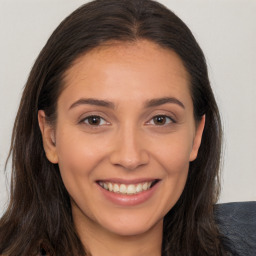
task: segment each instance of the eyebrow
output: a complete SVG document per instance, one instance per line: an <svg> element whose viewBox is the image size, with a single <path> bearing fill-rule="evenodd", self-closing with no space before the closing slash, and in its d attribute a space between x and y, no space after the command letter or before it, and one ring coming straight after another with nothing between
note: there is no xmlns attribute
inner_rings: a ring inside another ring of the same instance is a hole
<svg viewBox="0 0 256 256"><path fill-rule="evenodd" d="M179 100L177 98L171 97L165 97L163 98L159 98L150 100L146 102L145 107L148 108L158 106L169 103L176 104L183 108L184 110L185 108L185 107L183 103Z"/></svg>
<svg viewBox="0 0 256 256"><path fill-rule="evenodd" d="M78 100L71 105L69 109L71 109L77 106L82 105L92 105L105 107L109 108L114 109L115 107L114 103L104 100L101 100L92 98L82 98Z"/></svg>
<svg viewBox="0 0 256 256"><path fill-rule="evenodd" d="M73 103L70 107L69 110L75 107L82 105L89 105L100 106L109 108L113 109L115 108L115 104L112 102L106 100L102 100L91 98L81 98ZM154 107L162 105L169 103L176 104L184 109L185 109L185 107L183 103L179 100L177 98L171 97L166 97L162 98L159 98L153 99L146 101L146 102L144 106L146 108Z"/></svg>

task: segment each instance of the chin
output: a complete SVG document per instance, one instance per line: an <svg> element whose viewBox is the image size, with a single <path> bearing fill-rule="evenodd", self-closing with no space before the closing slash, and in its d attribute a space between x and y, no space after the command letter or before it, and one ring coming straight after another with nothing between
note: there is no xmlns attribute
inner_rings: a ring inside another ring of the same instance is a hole
<svg viewBox="0 0 256 256"><path fill-rule="evenodd" d="M150 218L144 214L145 215L139 216L131 216L125 215L127 216L111 217L108 222L105 218L104 223L100 223L100 225L110 232L116 235L123 236L140 236L138 235L144 234L153 229L159 227L157 228L162 228L163 223L163 219L158 220L154 221L154 218Z"/></svg>
<svg viewBox="0 0 256 256"><path fill-rule="evenodd" d="M139 226L141 225L134 226L128 225L130 226L125 225L123 226L116 226L108 227L108 230L112 233L116 235L125 237L130 236L139 236L146 233L150 230L151 230L151 227Z"/></svg>

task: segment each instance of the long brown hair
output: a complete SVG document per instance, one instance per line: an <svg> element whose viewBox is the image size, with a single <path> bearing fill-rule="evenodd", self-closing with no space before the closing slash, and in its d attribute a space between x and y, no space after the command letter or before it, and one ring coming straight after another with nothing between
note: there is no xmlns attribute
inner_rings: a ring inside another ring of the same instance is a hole
<svg viewBox="0 0 256 256"><path fill-rule="evenodd" d="M219 192L219 181L218 177L221 149L221 141L222 133L219 112L209 82L206 63L203 53L189 29L175 14L159 3L149 0L96 0L82 6L65 19L53 33L38 57L32 69L25 87L14 126L10 153L13 161L10 201L8 209L0 220L0 254L16 256L21 255L37 255L40 247L46 248L51 255L87 255L73 225L69 196L62 182L58 166L49 162L44 153L41 135L38 124L37 115L39 108L44 110L50 122L54 123L57 117L56 108L58 98L63 88L63 80L65 73L79 56L106 42L117 41L134 41L142 39L147 39L175 52L179 55L190 76L190 87L194 108L194 114L195 120L200 120L202 116L206 115L205 128L197 159L190 164L186 186L181 196L176 204L164 218L164 223L162 255L166 256L197 255L224 255L220 241L219 234L214 219L213 211Z"/></svg>

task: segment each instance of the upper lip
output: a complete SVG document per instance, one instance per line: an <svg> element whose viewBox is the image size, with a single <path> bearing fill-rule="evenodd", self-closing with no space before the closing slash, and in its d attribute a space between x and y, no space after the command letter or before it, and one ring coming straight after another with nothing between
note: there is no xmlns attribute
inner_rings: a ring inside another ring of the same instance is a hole
<svg viewBox="0 0 256 256"><path fill-rule="evenodd" d="M157 180L158 181L161 179L153 178L145 178L131 179L127 180L129 179L114 178L110 178L108 179L100 179L96 181L99 182L107 182L119 184L134 184L146 182L152 182Z"/></svg>

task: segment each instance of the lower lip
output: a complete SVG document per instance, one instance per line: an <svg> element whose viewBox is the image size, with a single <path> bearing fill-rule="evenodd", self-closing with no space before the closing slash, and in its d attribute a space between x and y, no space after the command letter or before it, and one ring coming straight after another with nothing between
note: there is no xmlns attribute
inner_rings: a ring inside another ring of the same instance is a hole
<svg viewBox="0 0 256 256"><path fill-rule="evenodd" d="M118 193L111 192L103 188L98 184L98 186L100 190L107 199L113 203L122 206L133 206L141 204L145 202L151 198L156 191L158 186L160 182L157 182L153 187L145 191L141 192L137 194L130 195L126 195Z"/></svg>

